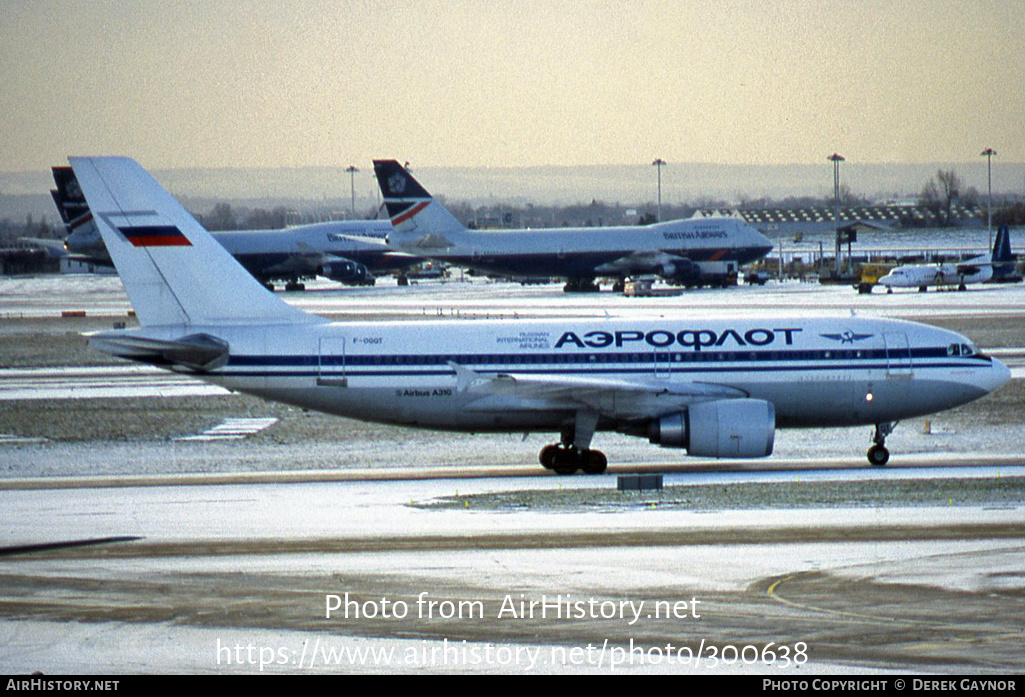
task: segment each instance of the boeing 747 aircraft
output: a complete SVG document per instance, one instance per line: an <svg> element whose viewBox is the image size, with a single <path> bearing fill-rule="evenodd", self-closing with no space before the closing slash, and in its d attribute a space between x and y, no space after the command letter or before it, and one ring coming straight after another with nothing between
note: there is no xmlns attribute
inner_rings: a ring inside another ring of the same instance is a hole
<svg viewBox="0 0 1025 697"><path fill-rule="evenodd" d="M734 261L738 266L764 257L773 247L769 239L737 218L679 220L640 226L475 231L466 229L441 203L436 200L396 160L374 160L375 171L394 229L387 239L395 249L495 275L514 277L559 277L567 280L566 291L594 291L597 277L612 277L621 280L631 276L655 274L682 285L697 285L717 262Z"/></svg>
<svg viewBox="0 0 1025 697"><path fill-rule="evenodd" d="M286 281L285 290L303 290L302 279L320 276L348 285L369 285L374 283L375 276L392 273L402 273L424 260L389 248L384 241L391 228L389 221L366 220L362 221L339 221L304 225L280 230L246 230L213 232L213 236L255 277L269 287L276 281ZM63 243L67 252L84 261L109 266L110 258L71 167L52 167L56 187L51 194L69 233Z"/></svg>
<svg viewBox="0 0 1025 697"><path fill-rule="evenodd" d="M398 425L472 432L558 432L562 438L540 451L540 464L559 473L606 471L607 457L591 445L598 432L617 431L646 438L659 446L685 449L690 456L717 458L759 458L772 454L776 428L876 425L869 461L879 466L889 459L884 440L898 421L962 405L996 390L1010 378L1008 369L955 332L913 322L849 317L827 319L802 316L717 320L686 317L480 321L334 322L301 311L266 290L133 160L109 157L74 158L70 160L139 319L140 327L91 334L90 345L114 355L187 373L234 390L329 413Z"/></svg>

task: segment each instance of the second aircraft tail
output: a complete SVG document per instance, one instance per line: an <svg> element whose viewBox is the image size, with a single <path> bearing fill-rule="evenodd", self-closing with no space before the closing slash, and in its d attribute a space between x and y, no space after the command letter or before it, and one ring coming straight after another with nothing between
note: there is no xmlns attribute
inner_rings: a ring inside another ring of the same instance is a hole
<svg viewBox="0 0 1025 697"><path fill-rule="evenodd" d="M1011 250L1010 236L1008 224L1001 224L998 229L992 252L992 259L993 279L1002 281L1017 280L1021 277L1015 273L1014 257Z"/></svg>
<svg viewBox="0 0 1025 697"><path fill-rule="evenodd" d="M374 160L375 173L394 229L388 241L398 247L416 247L423 248L452 246L452 238L465 231L465 227L439 202L432 197L407 170L395 160Z"/></svg>

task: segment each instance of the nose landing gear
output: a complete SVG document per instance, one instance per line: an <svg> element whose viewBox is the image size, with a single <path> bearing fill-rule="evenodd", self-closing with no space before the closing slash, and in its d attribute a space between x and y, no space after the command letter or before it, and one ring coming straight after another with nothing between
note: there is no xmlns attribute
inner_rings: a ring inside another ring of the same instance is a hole
<svg viewBox="0 0 1025 697"><path fill-rule="evenodd" d="M875 432L873 436L873 440L874 444L868 450L867 455L869 463L874 466L883 466L888 462L889 456L889 452L885 445L885 439L893 430L897 424L893 421L876 424Z"/></svg>

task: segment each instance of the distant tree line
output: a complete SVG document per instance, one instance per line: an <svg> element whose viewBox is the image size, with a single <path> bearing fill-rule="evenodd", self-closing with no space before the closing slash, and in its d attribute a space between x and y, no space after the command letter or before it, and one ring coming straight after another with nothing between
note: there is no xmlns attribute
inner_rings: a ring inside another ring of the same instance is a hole
<svg viewBox="0 0 1025 697"><path fill-rule="evenodd" d="M537 205L529 203L515 203L476 205L465 201L451 201L439 196L439 200L462 222L472 228L549 228L649 224L657 221L657 207L654 202L635 205L605 202L594 199L589 203L561 205ZM323 213L297 212L285 206L270 208L248 208L221 202L205 213L195 216L209 230L279 229L292 225L326 219ZM956 225L955 207L984 205L985 201L974 187L966 187L954 170L940 170L923 186L919 198L919 205L933 212L942 225ZM788 196L781 199L740 196L740 203L711 198L702 198L691 204L663 203L661 219L668 220L692 217L697 210L722 209L766 209L833 208L833 193L820 196ZM994 211L994 225L1000 221L1015 225L1025 224L1025 205L1019 204ZM867 197L852 192L848 185L840 185L840 206L848 207L873 205ZM905 223L909 226L924 224L909 217Z"/></svg>
<svg viewBox="0 0 1025 697"><path fill-rule="evenodd" d="M229 203L217 203L207 214L193 214L209 231L242 230L281 229L288 225L293 214L289 208L282 206L269 210L261 208L249 209L243 208L237 211Z"/></svg>
<svg viewBox="0 0 1025 697"><path fill-rule="evenodd" d="M1013 204L999 209L994 209L992 217L992 221L994 225L998 225L1021 226L1025 225L1025 203L1017 202Z"/></svg>
<svg viewBox="0 0 1025 697"><path fill-rule="evenodd" d="M65 231L63 225L55 227L44 217L36 222L30 213L24 222L13 221L6 218L0 220L0 246L15 246L19 238L26 237L46 239L57 239L63 237Z"/></svg>

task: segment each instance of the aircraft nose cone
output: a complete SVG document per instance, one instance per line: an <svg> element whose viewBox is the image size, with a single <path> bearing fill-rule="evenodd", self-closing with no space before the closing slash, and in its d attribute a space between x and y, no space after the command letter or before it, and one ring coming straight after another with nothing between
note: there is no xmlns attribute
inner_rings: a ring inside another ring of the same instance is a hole
<svg viewBox="0 0 1025 697"><path fill-rule="evenodd" d="M992 393L1004 386L1011 378L1010 369L1000 361L992 358L992 362L991 369L984 378L982 385L988 392Z"/></svg>

